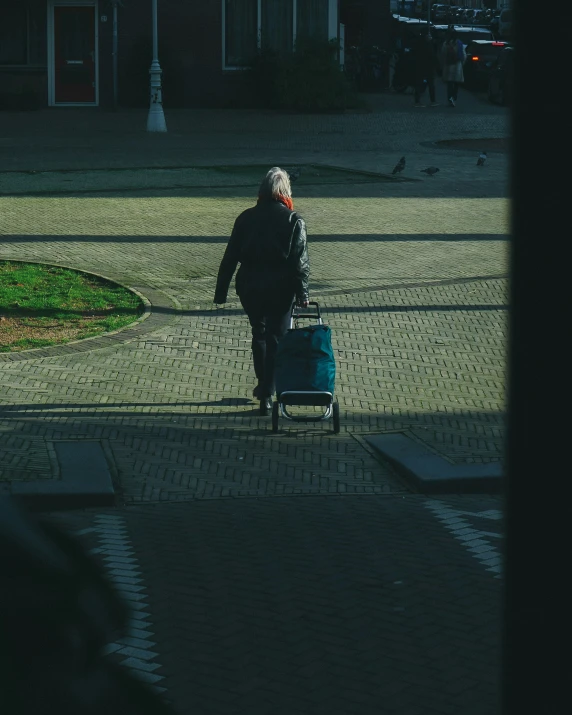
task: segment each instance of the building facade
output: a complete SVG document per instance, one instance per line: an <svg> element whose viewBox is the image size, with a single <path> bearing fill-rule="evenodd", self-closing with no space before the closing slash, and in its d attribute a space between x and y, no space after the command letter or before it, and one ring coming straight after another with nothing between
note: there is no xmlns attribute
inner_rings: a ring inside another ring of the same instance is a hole
<svg viewBox="0 0 572 715"><path fill-rule="evenodd" d="M9 109L76 106L113 107L115 85L120 106L146 106L149 94L149 68L152 57L152 0L0 0L0 108ZM164 103L166 107L239 106L248 102L244 72L256 50L268 48L289 53L300 38L340 39L340 15L358 15L367 35L383 34L384 16L389 17L389 0L182 0L158 0L159 57L163 72ZM117 60L114 64L114 7L117 3Z"/></svg>

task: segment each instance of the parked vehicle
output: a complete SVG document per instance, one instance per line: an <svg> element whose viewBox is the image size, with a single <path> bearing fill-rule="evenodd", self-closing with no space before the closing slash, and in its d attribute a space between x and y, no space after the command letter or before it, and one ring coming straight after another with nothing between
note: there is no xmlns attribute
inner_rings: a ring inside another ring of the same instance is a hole
<svg viewBox="0 0 572 715"><path fill-rule="evenodd" d="M464 66L464 71L465 85L469 87L478 88L487 88L491 70L497 59L503 50L507 46L507 42L495 41L473 40L467 46L466 51L467 59Z"/></svg>
<svg viewBox="0 0 572 715"><path fill-rule="evenodd" d="M430 23L423 19L411 18L407 18L401 17L400 20L401 23L407 26L408 30L409 30L417 35L421 32L426 32L428 24L430 30L434 26Z"/></svg>
<svg viewBox="0 0 572 715"><path fill-rule="evenodd" d="M489 78L488 91L488 97L491 102L503 105L509 105L512 99L512 95L514 78L514 48L510 46L506 46L500 53L491 70Z"/></svg>
<svg viewBox="0 0 572 715"><path fill-rule="evenodd" d="M458 36L465 46L465 51L468 43L474 40L493 40L494 38L489 30L485 28L473 27L454 26L454 29Z"/></svg>
<svg viewBox="0 0 572 715"><path fill-rule="evenodd" d="M400 18L400 27L402 30L403 49L408 48L412 48L420 34L426 34L429 31L432 35L434 26L421 19Z"/></svg>
<svg viewBox="0 0 572 715"><path fill-rule="evenodd" d="M441 22L445 21L448 16L449 12L449 6L444 4L433 4L431 10L431 18L433 22Z"/></svg>

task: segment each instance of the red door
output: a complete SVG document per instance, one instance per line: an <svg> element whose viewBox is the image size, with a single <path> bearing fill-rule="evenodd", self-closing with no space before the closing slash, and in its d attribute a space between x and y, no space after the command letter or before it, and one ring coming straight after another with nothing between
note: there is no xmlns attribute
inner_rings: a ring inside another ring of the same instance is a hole
<svg viewBox="0 0 572 715"><path fill-rule="evenodd" d="M55 70L55 103L96 103L95 77L95 6L54 6L54 48Z"/></svg>

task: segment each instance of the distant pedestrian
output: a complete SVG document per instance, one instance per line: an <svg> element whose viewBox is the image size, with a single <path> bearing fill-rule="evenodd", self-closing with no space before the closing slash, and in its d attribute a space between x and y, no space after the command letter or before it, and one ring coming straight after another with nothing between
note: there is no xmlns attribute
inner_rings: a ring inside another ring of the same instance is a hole
<svg viewBox="0 0 572 715"><path fill-rule="evenodd" d="M268 171L260 186L257 205L242 212L237 218L219 269L214 299L217 304L225 304L230 283L236 267L241 263L236 278L236 291L250 322L252 331L252 352L254 368L258 383L252 395L260 401L260 415L267 415L272 406L271 398L275 390L274 379L275 356L279 340L288 331L293 303L306 307L308 303L309 262L305 221L293 208L291 185L287 172L277 166Z"/></svg>
<svg viewBox="0 0 572 715"><path fill-rule="evenodd" d="M425 90L425 85L427 85L431 106L437 106L435 91L435 76L437 65L437 59L430 33L420 35L416 42L413 49L414 71L415 84L414 88L415 94L415 107L421 107L426 106L421 103L421 96Z"/></svg>
<svg viewBox="0 0 572 715"><path fill-rule="evenodd" d="M442 78L447 86L447 92L448 102L450 106L455 107L457 102L459 85L464 82L463 66L466 59L466 54L462 42L458 39L457 34L453 31L449 31L441 51L441 56L443 71Z"/></svg>
<svg viewBox="0 0 572 715"><path fill-rule="evenodd" d="M399 46L400 42L401 27L399 22L396 18L392 16L389 28L390 36L390 43L392 52L398 51L401 47Z"/></svg>

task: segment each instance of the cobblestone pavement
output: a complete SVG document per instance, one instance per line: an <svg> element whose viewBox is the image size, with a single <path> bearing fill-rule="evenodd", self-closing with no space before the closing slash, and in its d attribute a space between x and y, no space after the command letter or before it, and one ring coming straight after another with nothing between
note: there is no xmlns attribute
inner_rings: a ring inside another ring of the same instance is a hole
<svg viewBox="0 0 572 715"><path fill-rule="evenodd" d="M179 713L253 713L267 715L345 715L391 713L402 715L497 715L498 706L500 606L499 551L502 539L500 500L495 497L447 497L437 500L409 494L395 497L358 496L200 501L186 504L147 505L103 512L90 510L52 517L92 548L134 611L129 634L108 647L109 656L157 688Z"/></svg>
<svg viewBox="0 0 572 715"><path fill-rule="evenodd" d="M422 176L418 170L436 164L442 171L431 190L477 195L500 190L506 194L507 160L503 154L493 154L485 172L464 174L476 161L477 153L434 148L434 142L451 138L492 138L508 136L508 114L505 108L497 107L468 92L461 92L458 108L453 109L445 105L433 108L413 109L413 97L405 95L368 95L373 112L342 115L286 115L248 110L168 110L166 114L169 133L151 136L145 132L146 113L143 109L117 113L87 110L46 110L34 113L3 113L0 117L0 167L4 170L91 169L95 168L189 166L252 162L253 157L265 163L309 163L317 160L377 171L390 171L404 152L412 159L406 172L417 178Z"/></svg>
<svg viewBox="0 0 572 715"><path fill-rule="evenodd" d="M23 469L35 469L26 439L109 439L125 500L182 499L213 496L365 491L380 493L404 489L388 468L380 466L359 440L364 433L406 428L451 459L497 460L501 452L506 303L506 200L390 197L384 184L329 186L324 197L319 187L310 187L295 202L309 223L313 296L321 301L334 331L339 369L337 390L342 413L342 436L332 437L329 424L299 428L291 424L282 435L270 435L268 421L257 416L250 397L253 381L247 323L234 296L222 311L211 305L216 273L233 220L252 200L225 190L144 197L2 198L3 226L9 238L2 248L1 257L49 261L82 268L114 278L152 298L151 293L165 296L154 312L164 323L128 342L130 332L120 333L109 347L88 351L89 341L77 346L85 352L57 348L2 358L2 431L21 440L17 447L5 446L4 478L20 478Z"/></svg>
<svg viewBox="0 0 572 715"><path fill-rule="evenodd" d="M507 156L491 153L481 172L472 152L434 148L437 139L507 136L506 112L463 92L457 109L413 110L411 97L378 97L372 114L308 117L207 111L168 113L169 135L149 136L134 128L144 124L144 113L46 112L0 116L0 159L4 171L84 169L100 191L74 195L0 197L0 258L46 261L90 270L134 287L151 300L152 314L136 328L74 345L0 357L0 490L23 478L52 478L54 440L102 440L114 460L114 475L123 500L119 508L53 515L94 550L135 610L129 635L109 647L110 655L159 688L180 713L347 714L377 713L478 715L498 712L499 613L501 509L499 498L467 496L432 499L410 494L395 474L369 451L364 434L404 429L452 461L496 461L502 456L508 253ZM308 222L313 290L332 326L339 371L337 390L342 412L342 433L333 435L329 424L300 427L290 423L275 436L249 399L253 383L247 323L234 296L223 310L212 307L215 274L235 216L252 203L256 187L207 188L180 186L181 174L168 173L161 179L140 167L208 166L237 163L288 164L316 163L387 173L404 153L408 182L360 183L295 187L295 203ZM108 168L139 167L139 191L113 191ZM418 171L431 164L442 169L433 179ZM28 174L30 193L39 177Z"/></svg>

